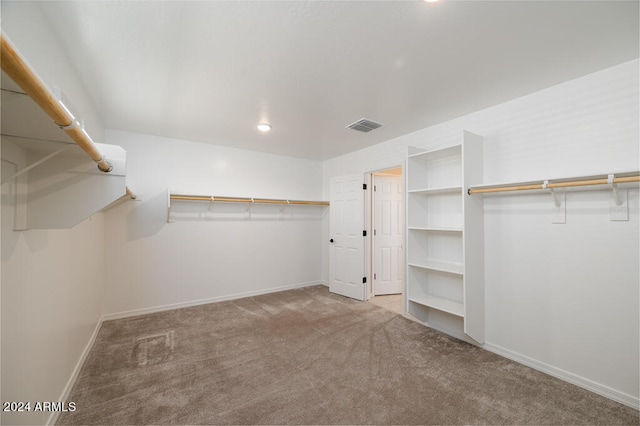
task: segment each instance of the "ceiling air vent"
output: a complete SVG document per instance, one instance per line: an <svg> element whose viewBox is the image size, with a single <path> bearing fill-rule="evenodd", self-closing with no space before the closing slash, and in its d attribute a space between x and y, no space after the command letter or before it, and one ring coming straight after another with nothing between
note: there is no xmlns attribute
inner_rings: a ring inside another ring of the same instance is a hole
<svg viewBox="0 0 640 426"><path fill-rule="evenodd" d="M382 126L382 124L363 118L347 126L347 128L355 130L362 132L369 132L378 128Z"/></svg>

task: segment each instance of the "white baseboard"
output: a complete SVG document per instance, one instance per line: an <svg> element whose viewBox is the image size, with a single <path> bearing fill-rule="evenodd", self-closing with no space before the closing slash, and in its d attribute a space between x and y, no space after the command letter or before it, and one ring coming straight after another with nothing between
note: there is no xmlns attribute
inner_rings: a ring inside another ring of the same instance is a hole
<svg viewBox="0 0 640 426"><path fill-rule="evenodd" d="M322 281L314 281L312 282L300 283L278 287L233 294L210 298L172 304L158 306L127 311L112 313L103 315L102 320L105 321L126 318L141 315L188 307L211 303L219 302L255 296L293 289L307 287L317 285L321 285Z"/></svg>
<svg viewBox="0 0 640 426"><path fill-rule="evenodd" d="M70 377L60 396L57 401L66 402L77 379L82 367L90 352L93 346L103 322L102 316L98 321L93 332L72 372ZM47 425L55 425L60 414L58 411L53 411L46 422Z"/></svg>
<svg viewBox="0 0 640 426"><path fill-rule="evenodd" d="M532 368L600 395L633 408L637 410L640 409L640 399L631 395L616 390L583 377L545 363L491 343L485 342L482 346L482 348Z"/></svg>

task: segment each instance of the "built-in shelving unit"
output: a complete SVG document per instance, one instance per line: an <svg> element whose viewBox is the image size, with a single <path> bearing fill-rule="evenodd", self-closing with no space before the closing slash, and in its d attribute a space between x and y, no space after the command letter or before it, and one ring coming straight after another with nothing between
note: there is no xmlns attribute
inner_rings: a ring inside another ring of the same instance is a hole
<svg viewBox="0 0 640 426"><path fill-rule="evenodd" d="M482 169L483 142L481 137L464 131L461 140L450 146L432 150L410 148L407 163L407 245L406 316L456 337L480 343L484 343L484 298L483 211L481 202L466 196L466 187L482 183L483 174Z"/></svg>

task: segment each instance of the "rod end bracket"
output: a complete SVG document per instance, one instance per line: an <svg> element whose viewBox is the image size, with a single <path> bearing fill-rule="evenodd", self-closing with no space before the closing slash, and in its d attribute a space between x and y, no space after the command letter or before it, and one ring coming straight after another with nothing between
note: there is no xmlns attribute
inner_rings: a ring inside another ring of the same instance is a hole
<svg viewBox="0 0 640 426"><path fill-rule="evenodd" d="M107 161L104 157L97 161L96 161L99 170L105 173L108 173L112 171L113 170L113 166L111 162ZM101 163L106 163L107 167L102 166Z"/></svg>

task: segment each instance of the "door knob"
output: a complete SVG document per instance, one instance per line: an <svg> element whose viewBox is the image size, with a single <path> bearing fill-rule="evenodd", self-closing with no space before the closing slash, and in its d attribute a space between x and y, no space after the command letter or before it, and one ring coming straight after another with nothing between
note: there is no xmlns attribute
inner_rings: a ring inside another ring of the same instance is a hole
<svg viewBox="0 0 640 426"><path fill-rule="evenodd" d="M330 243L333 243L335 241L332 239L330 239Z"/></svg>

